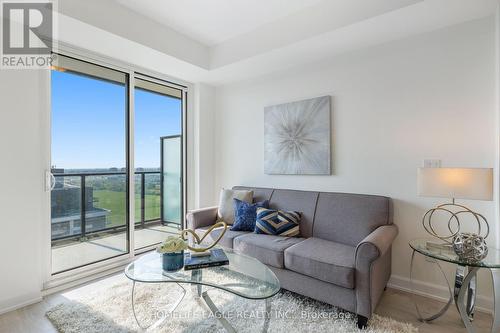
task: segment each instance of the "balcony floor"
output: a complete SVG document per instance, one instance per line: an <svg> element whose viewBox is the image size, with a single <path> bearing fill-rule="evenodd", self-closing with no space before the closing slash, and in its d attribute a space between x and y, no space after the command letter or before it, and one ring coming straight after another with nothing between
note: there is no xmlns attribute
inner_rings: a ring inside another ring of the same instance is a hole
<svg viewBox="0 0 500 333"><path fill-rule="evenodd" d="M114 235L107 235L82 242L76 241L72 243L54 247L52 249L52 272L59 272L90 263L116 256L126 253L126 233L122 232ZM177 235L179 231L176 225L157 225L136 230L134 234L136 249L142 248L162 241L170 235Z"/></svg>

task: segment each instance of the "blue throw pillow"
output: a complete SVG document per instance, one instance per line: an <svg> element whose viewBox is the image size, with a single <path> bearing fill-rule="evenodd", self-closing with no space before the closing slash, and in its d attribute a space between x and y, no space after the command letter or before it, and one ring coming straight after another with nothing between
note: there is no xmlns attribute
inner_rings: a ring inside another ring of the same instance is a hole
<svg viewBox="0 0 500 333"><path fill-rule="evenodd" d="M300 232L299 227L301 216L300 212L276 210L263 208L258 208L257 211L256 227L254 232L258 234L263 234L292 237L299 236Z"/></svg>
<svg viewBox="0 0 500 333"><path fill-rule="evenodd" d="M235 231L254 231L255 227L256 219L256 214L257 208L261 207L268 208L268 200L251 204L237 199L233 199L234 205L235 217L235 221L230 230Z"/></svg>

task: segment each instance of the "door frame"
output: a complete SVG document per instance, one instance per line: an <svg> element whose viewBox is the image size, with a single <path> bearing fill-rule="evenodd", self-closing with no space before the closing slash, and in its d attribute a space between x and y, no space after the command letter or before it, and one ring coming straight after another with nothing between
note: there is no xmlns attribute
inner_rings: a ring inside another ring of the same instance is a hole
<svg viewBox="0 0 500 333"><path fill-rule="evenodd" d="M194 85L189 82L149 69L138 66L119 60L63 42L58 42L58 48L54 52L80 60L85 61L127 73L129 78L128 85L128 139L126 143L128 154L128 220L129 225L128 232L129 252L125 254L53 275L51 267L51 197L47 182L46 172L51 170L51 70L40 71L40 91L42 100L41 113L41 140L43 148L41 152L41 171L45 180L42 198L42 235L41 244L42 252L41 256L42 290L43 295L66 288L71 285L81 283L111 272L134 260L135 256L154 249L155 245L136 250L134 248L134 231L135 223L135 173L130 171L135 170L134 163L134 85L135 77L141 77L146 76L148 80L153 80L161 84L173 87L182 91L182 128L183 196L183 211L184 217L189 205L187 180L194 176L194 169L187 166L193 165L193 155L187 153L194 150L194 139L187 139L194 127L192 120L187 114L193 112L191 106L195 104L189 101L195 96L189 91L194 91Z"/></svg>

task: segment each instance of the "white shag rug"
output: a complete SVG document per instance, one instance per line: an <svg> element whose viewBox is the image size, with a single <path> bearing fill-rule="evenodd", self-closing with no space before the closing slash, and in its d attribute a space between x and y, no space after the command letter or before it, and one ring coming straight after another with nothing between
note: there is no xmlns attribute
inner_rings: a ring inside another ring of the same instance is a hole
<svg viewBox="0 0 500 333"><path fill-rule="evenodd" d="M59 304L47 311L46 315L60 333L108 333L141 332L134 319L131 306L131 293L132 283L124 277L103 290L96 290ZM419 331L414 326L376 315L371 318L368 329L361 331L357 329L355 315L324 303L286 291L282 291L272 298L271 317L268 332L330 332L349 333L354 332L377 333L414 333ZM136 284L137 312L143 326L147 326L163 316L167 316L165 323L153 331L158 332L187 332L192 333L225 332L222 326L209 310L202 300L195 297L190 285L183 285L187 292L182 302L174 312L170 314L166 311L182 292L176 284L163 283L159 284ZM212 288L208 293L219 309L238 332L262 332L264 321L265 302L246 299Z"/></svg>

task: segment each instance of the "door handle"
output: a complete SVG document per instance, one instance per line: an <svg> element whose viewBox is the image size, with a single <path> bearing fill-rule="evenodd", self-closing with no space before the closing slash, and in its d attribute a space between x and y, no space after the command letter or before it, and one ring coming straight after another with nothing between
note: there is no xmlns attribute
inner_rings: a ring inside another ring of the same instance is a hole
<svg viewBox="0 0 500 333"><path fill-rule="evenodd" d="M45 191L48 192L52 191L54 188L56 184L55 176L49 171L46 171L45 176Z"/></svg>

